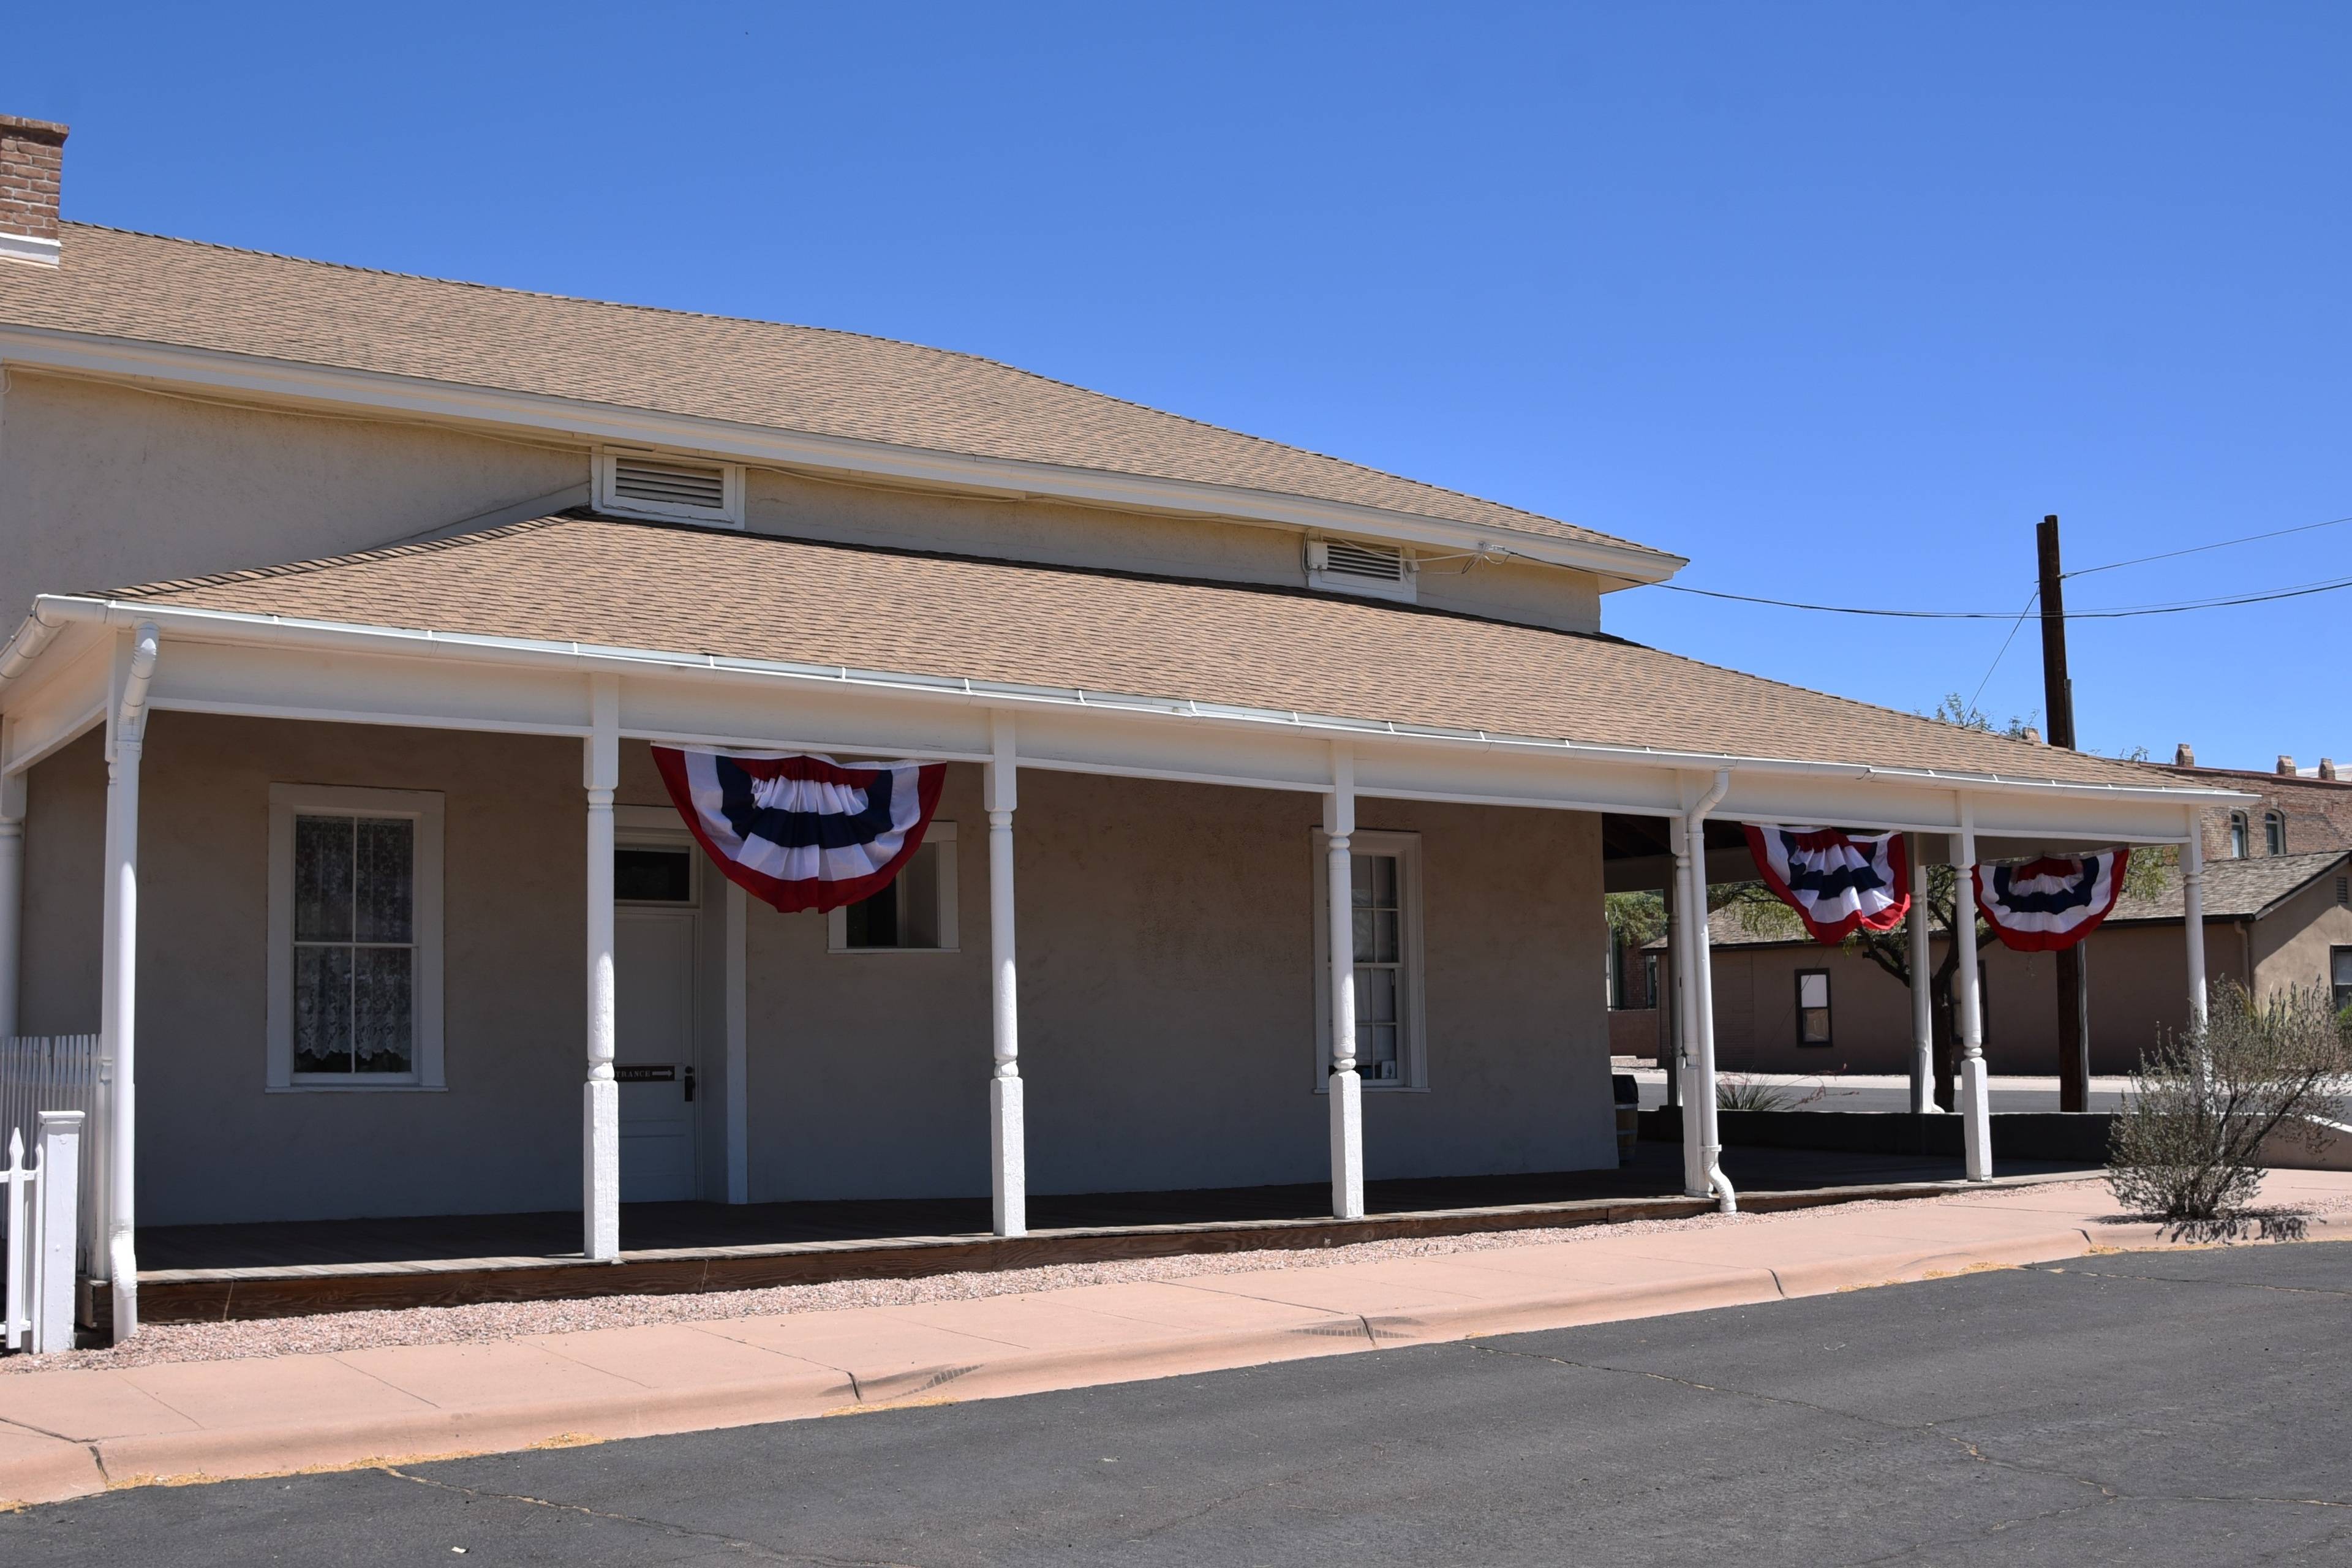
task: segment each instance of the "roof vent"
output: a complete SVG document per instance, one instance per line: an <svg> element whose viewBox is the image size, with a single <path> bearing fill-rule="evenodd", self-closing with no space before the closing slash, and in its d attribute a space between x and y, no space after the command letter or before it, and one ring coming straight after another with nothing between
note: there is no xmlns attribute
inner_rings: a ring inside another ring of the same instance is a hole
<svg viewBox="0 0 2352 1568"><path fill-rule="evenodd" d="M598 508L622 514L719 523L738 527L742 525L742 470L740 466L645 453L605 452L598 457Z"/></svg>
<svg viewBox="0 0 2352 1568"><path fill-rule="evenodd" d="M1400 546L1349 540L1310 538L1306 548L1309 584L1314 586L1410 601L1416 597L1416 563Z"/></svg>

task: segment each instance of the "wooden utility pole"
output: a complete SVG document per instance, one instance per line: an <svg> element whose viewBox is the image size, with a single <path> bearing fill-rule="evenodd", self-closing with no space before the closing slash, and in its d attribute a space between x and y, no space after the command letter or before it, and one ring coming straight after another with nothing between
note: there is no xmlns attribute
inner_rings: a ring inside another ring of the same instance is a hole
<svg viewBox="0 0 2352 1568"><path fill-rule="evenodd" d="M2068 671L2058 517L2050 514L2038 525L2037 535L2046 733L2050 745L2076 749L2071 682ZM2080 943L2056 952L2056 985L2061 1111L2081 1112L2087 1109L2088 1079L2086 973Z"/></svg>

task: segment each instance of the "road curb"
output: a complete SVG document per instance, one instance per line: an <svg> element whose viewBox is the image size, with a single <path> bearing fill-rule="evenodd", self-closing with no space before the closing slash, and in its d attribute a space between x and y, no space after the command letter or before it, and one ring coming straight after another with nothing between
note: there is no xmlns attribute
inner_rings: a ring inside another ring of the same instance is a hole
<svg viewBox="0 0 2352 1568"><path fill-rule="evenodd" d="M125 1486L233 1479L656 1436L1074 1388L1774 1301L2077 1258L2126 1247L2162 1246L2151 1226L2065 1226L1972 1245L1910 1247L1786 1267L1746 1266L1655 1283L1549 1289L1402 1312L1334 1315L1329 1323L1154 1335L1140 1322L1136 1341L1063 1350L1021 1351L961 1364L919 1366L861 1383L844 1370L800 1373L750 1381L325 1423L295 1423L118 1436L82 1443L0 1424L0 1506L58 1501ZM2312 1225L2309 1239L2352 1239L2352 1220Z"/></svg>

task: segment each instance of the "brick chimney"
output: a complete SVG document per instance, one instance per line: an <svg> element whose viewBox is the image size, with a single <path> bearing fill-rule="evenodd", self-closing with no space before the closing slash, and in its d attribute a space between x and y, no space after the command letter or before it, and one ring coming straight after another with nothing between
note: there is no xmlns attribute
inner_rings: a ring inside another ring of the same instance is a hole
<svg viewBox="0 0 2352 1568"><path fill-rule="evenodd" d="M69 130L63 124L0 114L0 260L55 267L59 261L59 214L63 150Z"/></svg>
<svg viewBox="0 0 2352 1568"><path fill-rule="evenodd" d="M2183 742L2177 744L2175 765L2182 767L2192 767L2197 765L2193 748L2189 742Z"/></svg>
<svg viewBox="0 0 2352 1568"><path fill-rule="evenodd" d="M2276 758L2275 772L2277 775L2290 777L2296 775L2295 764L2292 755L2281 754Z"/></svg>
<svg viewBox="0 0 2352 1568"><path fill-rule="evenodd" d="M2323 780L2333 782L2337 780L2338 775L2336 764L2332 758L2323 757L2318 765L2318 777Z"/></svg>

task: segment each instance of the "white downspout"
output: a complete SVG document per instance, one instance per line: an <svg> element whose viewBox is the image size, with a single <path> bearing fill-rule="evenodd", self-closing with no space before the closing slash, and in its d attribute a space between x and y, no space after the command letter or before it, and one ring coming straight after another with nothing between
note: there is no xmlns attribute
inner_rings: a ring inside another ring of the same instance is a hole
<svg viewBox="0 0 2352 1568"><path fill-rule="evenodd" d="M108 710L106 853L102 933L100 1017L103 1054L110 1059L112 1082L109 1101L106 1261L113 1310L111 1336L118 1344L134 1335L139 1325L135 1244L135 1029L139 778L149 693L159 654L159 634L153 623L142 623L131 633L115 701Z"/></svg>
<svg viewBox="0 0 2352 1568"><path fill-rule="evenodd" d="M1685 832L1690 852L1690 948L1695 963L1690 994L1694 1005L1697 1062L1692 1093L1697 1102L1704 1135L1702 1158L1705 1173L1721 1213L1737 1213L1738 1194L1720 1165L1721 1145L1717 1092L1712 997L1711 943L1706 914L1707 860L1704 835L1705 817L1727 794L1731 770L1717 770L1712 786L1685 815Z"/></svg>

